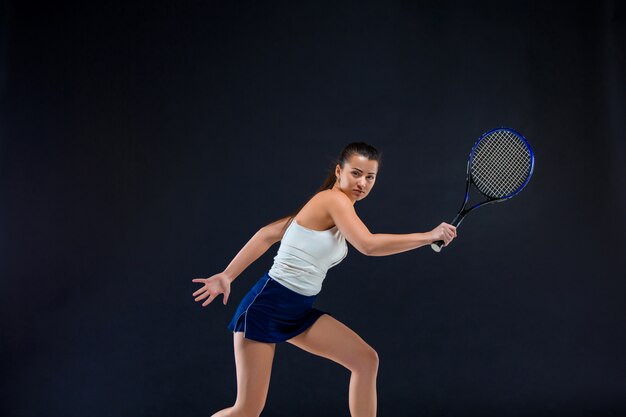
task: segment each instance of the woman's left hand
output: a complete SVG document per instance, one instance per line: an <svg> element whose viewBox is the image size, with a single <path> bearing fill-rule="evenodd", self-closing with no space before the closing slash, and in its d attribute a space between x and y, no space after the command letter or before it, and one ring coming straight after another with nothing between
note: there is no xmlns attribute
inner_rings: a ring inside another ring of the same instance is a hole
<svg viewBox="0 0 626 417"><path fill-rule="evenodd" d="M224 294L223 303L226 306L230 292L230 279L222 272L207 278L198 278L191 280L194 282L204 283L203 287L193 293L196 302L200 301L208 297L208 299L201 305L204 307L211 303L219 294Z"/></svg>

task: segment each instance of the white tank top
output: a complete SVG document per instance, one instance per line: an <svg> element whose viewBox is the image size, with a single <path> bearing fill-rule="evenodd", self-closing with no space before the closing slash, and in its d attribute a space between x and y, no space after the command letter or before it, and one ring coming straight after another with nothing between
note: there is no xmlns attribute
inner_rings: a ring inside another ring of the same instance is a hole
<svg viewBox="0 0 626 417"><path fill-rule="evenodd" d="M322 283L329 268L333 267L343 260L347 255L348 248L344 237L336 226L328 230L320 231L309 229L300 225L293 219L284 234L277 254L274 258L274 263L268 273L273 279L288 288L300 294L309 296L318 294L322 287Z"/></svg>

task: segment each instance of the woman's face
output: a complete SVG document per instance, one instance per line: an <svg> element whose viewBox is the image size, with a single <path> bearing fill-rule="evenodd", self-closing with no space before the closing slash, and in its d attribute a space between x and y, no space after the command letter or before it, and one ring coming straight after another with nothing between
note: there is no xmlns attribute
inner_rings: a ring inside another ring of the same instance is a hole
<svg viewBox="0 0 626 417"><path fill-rule="evenodd" d="M367 196L375 184L378 167L378 161L371 160L361 155L356 154L351 156L345 164L343 169L337 164L335 172L337 181L333 187L343 192L354 202L361 200Z"/></svg>

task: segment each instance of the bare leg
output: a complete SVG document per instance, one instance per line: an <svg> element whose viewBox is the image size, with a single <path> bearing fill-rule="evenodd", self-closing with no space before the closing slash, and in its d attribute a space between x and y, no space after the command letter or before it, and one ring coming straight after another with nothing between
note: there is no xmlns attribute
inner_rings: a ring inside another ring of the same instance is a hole
<svg viewBox="0 0 626 417"><path fill-rule="evenodd" d="M233 406L215 413L212 417L259 417L264 407L269 387L271 372L275 349L275 344L257 342L244 338L242 332L236 332L234 336L234 344L237 379L237 399Z"/></svg>
<svg viewBox="0 0 626 417"><path fill-rule="evenodd" d="M352 417L372 417L376 415L377 403L376 382L378 367L378 354L352 330L329 315L322 315L311 327L301 334L287 341L288 342L318 356L330 359L344 366L352 372L349 389L349 406Z"/></svg>

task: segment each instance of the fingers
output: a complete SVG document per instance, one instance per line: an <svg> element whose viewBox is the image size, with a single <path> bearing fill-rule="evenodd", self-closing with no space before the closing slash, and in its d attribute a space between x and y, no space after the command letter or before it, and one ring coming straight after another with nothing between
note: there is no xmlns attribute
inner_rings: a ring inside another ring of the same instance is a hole
<svg viewBox="0 0 626 417"><path fill-rule="evenodd" d="M194 292L194 293L191 295L195 297L196 296L205 290L205 287L202 287ZM198 282L207 284L206 283L206 279L198 278L194 279L192 279L192 282Z"/></svg>
<svg viewBox="0 0 626 417"><path fill-rule="evenodd" d="M206 307L208 305L216 298L219 293L213 293L215 294L211 294L209 298L201 305L204 307Z"/></svg>
<svg viewBox="0 0 626 417"><path fill-rule="evenodd" d="M191 280L193 282L204 283L204 286L194 292L193 292L192 296L196 298L193 300L197 302L205 300L202 304L203 307L205 307L211 303L219 294L224 294L224 305L226 305L229 297L230 291L229 285L215 285L215 282L208 278L196 278Z"/></svg>
<svg viewBox="0 0 626 417"><path fill-rule="evenodd" d="M211 303L218 295L222 293L221 291L211 290L204 288L200 290L195 292L194 295L201 294L195 298L194 301L198 302L206 299L201 306L205 307ZM229 296L229 292L224 292L224 305L226 305Z"/></svg>
<svg viewBox="0 0 626 417"><path fill-rule="evenodd" d="M205 291L204 294L201 295L194 299L196 300L193 301L200 301L206 298L210 295L210 293L209 291Z"/></svg>
<svg viewBox="0 0 626 417"><path fill-rule="evenodd" d="M205 299L207 300L203 302L202 306L205 307L211 303L220 293L221 292L215 291L208 291L208 289L205 293L197 297L194 301L198 302L203 300Z"/></svg>
<svg viewBox="0 0 626 417"><path fill-rule="evenodd" d="M447 246L453 239L457 237L457 234L456 227L446 223L442 223L441 227L442 239L440 239L444 241L444 246Z"/></svg>

